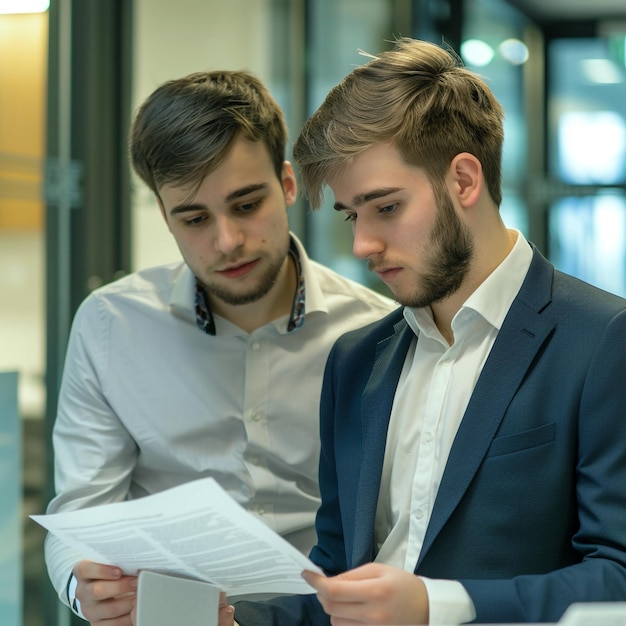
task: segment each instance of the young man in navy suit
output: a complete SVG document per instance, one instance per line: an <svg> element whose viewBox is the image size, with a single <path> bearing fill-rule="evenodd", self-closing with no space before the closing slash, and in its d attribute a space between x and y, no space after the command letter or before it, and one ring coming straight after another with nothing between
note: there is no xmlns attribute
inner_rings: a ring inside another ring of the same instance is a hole
<svg viewBox="0 0 626 626"><path fill-rule="evenodd" d="M367 261L403 306L380 321L346 335L335 344L327 363L322 393L320 483L322 502L316 519L317 542L310 557L327 575L303 573L318 594L234 605L238 624L330 624L419 624L556 622L573 602L626 601L626 301L557 271L518 231L506 228L500 216L503 110L483 81L460 65L454 54L433 44L401 38L393 48L354 70L334 89L304 127L293 151L313 207L318 207L324 183L332 189L335 209L345 214L354 232L354 254Z"/></svg>

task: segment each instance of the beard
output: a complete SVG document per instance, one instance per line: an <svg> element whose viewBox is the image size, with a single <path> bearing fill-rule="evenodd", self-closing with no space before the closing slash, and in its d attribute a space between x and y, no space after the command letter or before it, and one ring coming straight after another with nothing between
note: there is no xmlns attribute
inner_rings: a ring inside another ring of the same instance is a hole
<svg viewBox="0 0 626 626"><path fill-rule="evenodd" d="M207 295L212 299L217 299L228 305L234 306L243 305L255 302L261 299L268 294L277 282L279 276L289 251L290 239L287 235L284 246L273 250L272 255L264 272L250 288L246 291L237 291L216 283L203 282L202 284Z"/></svg>
<svg viewBox="0 0 626 626"><path fill-rule="evenodd" d="M400 304L414 308L422 308L446 299L459 289L468 273L474 250L472 236L469 230L461 221L455 211L451 200L447 192L437 193L438 205L437 216L425 252L425 271L420 277L421 283L415 291L405 297L396 297Z"/></svg>

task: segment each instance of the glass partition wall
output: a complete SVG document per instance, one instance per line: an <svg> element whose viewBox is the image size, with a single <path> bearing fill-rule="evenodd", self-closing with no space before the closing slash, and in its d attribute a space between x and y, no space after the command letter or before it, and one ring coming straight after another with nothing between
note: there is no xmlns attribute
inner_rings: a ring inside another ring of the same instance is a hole
<svg viewBox="0 0 626 626"><path fill-rule="evenodd" d="M594 37L554 38L548 44L548 60L551 70L548 91L548 170L551 187L547 219L550 257L558 268L609 291L626 297L626 24L616 25Z"/></svg>

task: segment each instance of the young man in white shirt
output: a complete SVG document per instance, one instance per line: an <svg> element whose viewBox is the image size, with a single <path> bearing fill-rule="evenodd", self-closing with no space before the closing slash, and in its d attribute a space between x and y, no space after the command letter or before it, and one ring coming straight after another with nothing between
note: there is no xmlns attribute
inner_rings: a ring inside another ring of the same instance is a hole
<svg viewBox="0 0 626 626"><path fill-rule="evenodd" d="M197 478L212 476L238 502L306 554L315 542L314 518L319 502L317 474L319 449L318 412L322 375L328 353L338 336L381 317L395 307L395 303L309 259L300 241L289 231L287 210L296 200L297 186L292 166L285 159L286 127L282 112L261 82L248 72L204 72L162 84L139 109L131 129L130 152L133 168L154 193L166 224L177 243L184 261L137 272L92 293L78 309L70 336L54 434L56 495L48 507L49 514L145 496ZM136 581L116 568L83 560L51 535L46 539L46 559L50 576L60 597L95 626L130 626Z"/></svg>

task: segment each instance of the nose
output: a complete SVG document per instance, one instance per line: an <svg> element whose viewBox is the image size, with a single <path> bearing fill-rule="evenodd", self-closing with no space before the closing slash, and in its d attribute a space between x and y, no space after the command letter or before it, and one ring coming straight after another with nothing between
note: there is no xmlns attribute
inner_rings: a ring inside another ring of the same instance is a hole
<svg viewBox="0 0 626 626"><path fill-rule="evenodd" d="M228 255L235 251L239 247L243 244L244 238L243 232L237 221L226 216L223 216L217 219L216 223L215 246L217 250L223 254Z"/></svg>
<svg viewBox="0 0 626 626"><path fill-rule="evenodd" d="M380 232L364 223L364 219L359 222L358 219L353 226L353 253L357 258L366 259L381 253L384 249L384 244Z"/></svg>

